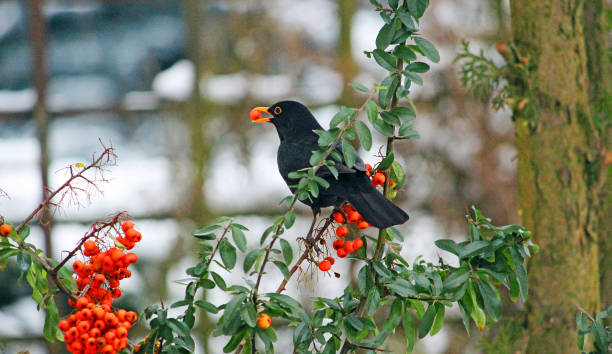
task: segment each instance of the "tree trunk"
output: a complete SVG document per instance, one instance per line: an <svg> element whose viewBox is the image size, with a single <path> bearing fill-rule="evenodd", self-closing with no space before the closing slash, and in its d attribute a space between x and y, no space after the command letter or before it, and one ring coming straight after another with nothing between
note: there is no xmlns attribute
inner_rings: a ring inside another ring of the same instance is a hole
<svg viewBox="0 0 612 354"><path fill-rule="evenodd" d="M603 205L597 190L599 177L600 155L596 148L597 140L590 113L589 86L583 23L583 0L512 0L511 7L514 42L519 54L529 59L530 67L528 76L522 84L530 94L528 108L514 110L518 157L518 184L523 224L533 232L535 242L542 250L529 264L529 277L530 293L527 303L526 322L530 337L527 352L532 353L576 353L575 303L592 312L599 308L600 286L598 259L598 238L602 236L600 219Z"/></svg>

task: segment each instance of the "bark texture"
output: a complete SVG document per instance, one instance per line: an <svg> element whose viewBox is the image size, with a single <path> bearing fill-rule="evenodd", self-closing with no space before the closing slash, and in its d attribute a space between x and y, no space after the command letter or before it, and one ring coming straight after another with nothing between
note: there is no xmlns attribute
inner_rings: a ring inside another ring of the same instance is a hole
<svg viewBox="0 0 612 354"><path fill-rule="evenodd" d="M534 240L542 250L529 264L529 276L530 294L527 302L526 323L530 336L527 353L576 353L575 302L593 313L600 305L600 284L598 259L598 238L602 236L600 219L603 205L597 192L599 158L595 145L596 136L590 116L589 84L583 22L584 2L579 0L512 0L511 7L514 42L519 54L529 58L530 72L523 84L533 93L529 103L537 106L537 113L525 114L534 110L514 110L518 157L518 183L523 224L533 232Z"/></svg>

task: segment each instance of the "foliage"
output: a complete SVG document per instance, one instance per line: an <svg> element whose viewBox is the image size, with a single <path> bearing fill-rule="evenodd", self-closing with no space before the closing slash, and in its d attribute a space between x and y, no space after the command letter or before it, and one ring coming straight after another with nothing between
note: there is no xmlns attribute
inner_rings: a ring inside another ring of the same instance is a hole
<svg viewBox="0 0 612 354"><path fill-rule="evenodd" d="M317 131L320 149L313 152L309 168L292 172L288 177L300 180L294 187L294 194L280 201L289 209L261 234L259 247L248 250L245 233L250 230L227 217L221 217L213 224L194 231L192 235L199 240L199 262L186 270L184 299L171 304L169 308L185 308L180 315L171 318L164 304L148 306L143 313L150 326L149 334L136 346L131 345L129 349L161 353L188 353L196 350L192 334L198 309L221 316L212 335L229 337L223 352L256 352L260 340L266 353L273 352L277 337L274 326L264 328L258 325L258 315L264 313L274 318L282 318L293 330L294 352L344 353L360 349L384 351L385 340L401 326L407 344L406 351L411 352L417 339L436 334L441 328L447 307L457 302L466 329L469 334L472 320L481 331L488 321L497 322L501 315L500 287L505 287L513 301L527 298L528 290L525 262L538 248L530 242L531 233L518 225L496 226L475 207L467 217L468 231L467 240L459 243L449 239L436 241L436 246L456 257L456 266L426 261L420 257L412 264L401 256L403 236L395 227L379 230L377 235L364 235L364 246L349 257L360 263L359 274L355 285L349 284L339 296L314 298L310 314L298 301L283 293L286 285L305 261L315 263L320 254L313 246L319 244L328 249L326 237L334 226L332 217L327 218L307 235L309 242L298 258L294 260L294 250L285 235L296 221L294 206L298 199L316 198L321 189L330 185L322 176L329 175L337 176L343 164L351 168L356 162L356 144L369 151L373 145L372 128L387 139L384 155L381 148L375 170L388 174L381 192L391 200L405 183L405 170L392 152L395 140L418 138L418 133L412 128L417 109L408 96L412 85L423 85L421 75L431 68L422 58L438 63L440 56L433 44L416 33L420 20L429 4L428 0L405 1L389 0L386 7L374 0L369 0L384 21L376 39L376 48L364 53L388 72L383 80L371 88L355 83L350 84L357 91L368 95L360 107L342 107L330 122L330 129ZM58 314L53 306L44 273L55 268L43 264L52 261L38 257L39 251L33 246L26 252L25 235L11 235L16 244L3 243L0 261L16 255L24 271L28 269L34 273L34 295L42 306L50 307L46 328L56 328ZM483 87L484 91L491 92L494 86L486 81L493 69L493 63L470 57L481 74L466 79ZM284 277L275 292L260 294L259 289L270 263L280 270ZM242 269L246 274L243 284L227 284L220 271L230 272L238 266L238 252L243 253ZM71 296L74 286L69 271L57 269L55 283ZM205 292L217 288L232 296L228 303L214 304L206 299ZM388 315L382 323L376 323L375 316L388 309ZM348 237L356 239L362 231L353 230ZM57 328L49 331L49 338L58 334Z"/></svg>
<svg viewBox="0 0 612 354"><path fill-rule="evenodd" d="M594 350L587 352L590 354L608 353L612 348L612 331L609 326L606 326L603 321L612 317L612 306L600 312L594 318L588 313L579 307L580 312L576 313L576 322L578 330L577 344L578 348L583 354L587 353L585 350L589 335L593 336L593 342Z"/></svg>

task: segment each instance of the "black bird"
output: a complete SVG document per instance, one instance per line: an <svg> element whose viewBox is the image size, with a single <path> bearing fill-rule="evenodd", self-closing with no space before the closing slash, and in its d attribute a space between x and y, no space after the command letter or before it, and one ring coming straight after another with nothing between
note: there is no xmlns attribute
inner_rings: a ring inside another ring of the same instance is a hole
<svg viewBox="0 0 612 354"><path fill-rule="evenodd" d="M321 208L331 206L339 209L343 203L350 202L366 221L377 228L384 228L406 222L409 218L408 214L385 198L370 182L366 174L366 168L362 159L356 156L356 161L352 169L341 163L335 163L340 176L336 179L326 167L319 168L317 175L325 179L331 185L326 189L321 187L317 198L301 201L312 208L314 217L311 232L319 216ZM270 122L275 126L280 139L280 144L277 154L277 162L280 174L292 191L296 190L290 186L298 184L298 180L289 178L288 173L311 166L309 161L313 151L318 149L318 135L312 130L324 130L306 106L298 102L292 101L281 101L269 107L257 107L252 110L251 118L255 123ZM335 148L343 157L341 146ZM261 117L261 112L267 113L268 117Z"/></svg>

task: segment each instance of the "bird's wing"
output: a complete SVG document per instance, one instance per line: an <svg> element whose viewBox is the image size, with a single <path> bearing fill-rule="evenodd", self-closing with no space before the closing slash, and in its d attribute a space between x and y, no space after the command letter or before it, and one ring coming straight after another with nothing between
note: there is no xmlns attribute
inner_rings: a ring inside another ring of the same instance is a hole
<svg viewBox="0 0 612 354"><path fill-rule="evenodd" d="M339 153L342 157L343 161L342 163L338 162L335 164L335 168L336 168L339 174L350 173L354 173L358 171L365 172L366 170L365 164L363 160L357 155L355 157L355 162L352 168L349 168L344 162L344 156L342 150L340 146L336 146L335 151ZM322 167L316 174L321 177L332 176L331 172L326 167Z"/></svg>

